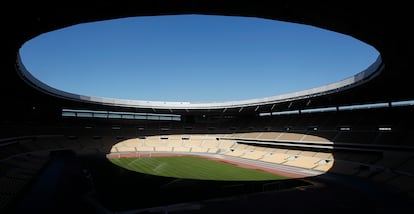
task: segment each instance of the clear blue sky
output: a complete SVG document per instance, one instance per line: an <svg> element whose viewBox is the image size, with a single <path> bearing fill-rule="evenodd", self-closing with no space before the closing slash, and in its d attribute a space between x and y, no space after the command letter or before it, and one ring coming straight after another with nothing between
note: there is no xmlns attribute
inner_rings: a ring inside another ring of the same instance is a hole
<svg viewBox="0 0 414 214"><path fill-rule="evenodd" d="M77 94L113 98L160 101L216 102L240 100L278 95L316 87L344 79L365 69L377 59L378 53L376 49L352 37L306 25L256 18L195 15L176 15L172 16L151 16L127 18L76 25L40 35L25 43L19 52L26 67L36 78L52 87Z"/></svg>

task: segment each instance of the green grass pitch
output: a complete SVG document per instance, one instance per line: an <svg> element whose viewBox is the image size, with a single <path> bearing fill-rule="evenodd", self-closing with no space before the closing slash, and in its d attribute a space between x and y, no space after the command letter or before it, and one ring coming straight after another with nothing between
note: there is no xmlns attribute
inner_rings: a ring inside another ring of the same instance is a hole
<svg viewBox="0 0 414 214"><path fill-rule="evenodd" d="M275 180L288 179L282 176L257 170L249 169L220 162L191 156L174 156L172 157L162 157L140 158L130 158L108 159L114 164L132 171L160 176L182 178L188 179L211 180L235 181L237 180L241 181L268 180Z"/></svg>

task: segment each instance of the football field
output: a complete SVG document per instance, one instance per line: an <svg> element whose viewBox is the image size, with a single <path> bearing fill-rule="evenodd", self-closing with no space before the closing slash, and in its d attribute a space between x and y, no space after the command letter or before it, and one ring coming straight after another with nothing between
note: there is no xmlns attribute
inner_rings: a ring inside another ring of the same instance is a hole
<svg viewBox="0 0 414 214"><path fill-rule="evenodd" d="M262 171L245 168L222 162L191 156L173 156L169 157L156 157L134 158L118 158L108 159L113 163L129 170L152 175L190 179L209 180L238 181L278 180L287 179L286 177Z"/></svg>

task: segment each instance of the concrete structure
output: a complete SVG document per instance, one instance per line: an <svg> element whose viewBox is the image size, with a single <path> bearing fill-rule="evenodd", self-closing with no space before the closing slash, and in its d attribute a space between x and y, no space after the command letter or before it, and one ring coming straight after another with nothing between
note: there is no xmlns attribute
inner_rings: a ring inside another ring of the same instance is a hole
<svg viewBox="0 0 414 214"><path fill-rule="evenodd" d="M279 162L270 153L296 152L303 155L289 154L297 159L282 160L288 165L310 166L304 157L314 160L335 160L334 164L326 162L331 168L325 169L320 161L320 171L327 171L327 175L319 175L309 179L324 184L310 189L298 189L273 195L247 196L223 202L218 206L213 200L185 206L177 212L184 213L195 205L200 213L242 211L253 213L274 211L300 213L307 211L314 213L347 213L352 212L399 213L411 207L414 190L412 186L414 178L414 128L412 121L414 114L412 105L396 106L401 101L414 101L414 96L411 76L414 42L411 27L412 12L408 3L378 2L365 5L355 1L338 2L256 1L182 0L143 0L136 1L87 2L83 1L37 2L14 2L9 4L1 21L2 32L1 39L0 94L2 101L0 108L2 115L0 144L1 170L1 186L8 187L0 190L0 205L10 204L17 213L24 213L30 210L74 213L78 209L95 210L98 214L107 212L94 201L88 201L89 208L82 207L86 201L79 201L79 195L85 196L81 189L70 189L68 183L77 188L85 184L76 179L61 180L56 178L76 178L83 173L76 162L77 155L115 152L143 149L157 150L157 146L111 147L122 140L152 138L162 140L162 136L180 136L183 142L199 135L214 135L218 139L233 140L238 143L237 149L248 149L250 155L237 155ZM157 102L108 99L72 94L52 88L36 80L24 67L19 58L19 48L27 41L43 33L81 23L125 17L167 14L205 14L258 17L312 25L352 36L376 48L381 55L371 67L346 80L321 87L295 93L265 98L218 103ZM43 165L51 161L42 177L56 179L39 186L44 189L60 191L55 197L48 193L36 195L36 184L29 194L18 195L30 181L40 173ZM347 106L380 103L386 105L378 109L339 111ZM329 112L304 113L307 109L334 108ZM397 188L395 192L376 187L377 183ZM165 206L154 210L159 213L169 209L173 211L178 206ZM187 146L169 146L168 151L179 148L182 153ZM277 115L286 111L299 111L293 115ZM272 150L252 146L272 146ZM284 202L274 206L275 199ZM37 198L41 202L33 203L32 198ZM332 178L329 173L341 176Z"/></svg>

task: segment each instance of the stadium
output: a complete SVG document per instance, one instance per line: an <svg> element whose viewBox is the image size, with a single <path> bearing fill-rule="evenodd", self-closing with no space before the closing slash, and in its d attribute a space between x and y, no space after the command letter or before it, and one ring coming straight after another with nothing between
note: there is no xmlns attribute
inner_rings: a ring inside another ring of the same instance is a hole
<svg viewBox="0 0 414 214"><path fill-rule="evenodd" d="M1 78L2 115L0 145L0 212L5 213L340 213L360 212L381 213L404 213L412 208L414 200L414 165L413 122L414 116L411 71L411 62L413 46L409 6L404 3L379 3L364 5L350 1L340 4L336 2L303 2L285 1L274 3L269 2L168 0L150 1L135 2L68 2L64 5L38 2L9 6L7 16L3 18ZM161 102L115 99L79 95L52 88L33 77L21 61L19 51L22 44L38 35L77 24L127 16L195 14L256 17L310 25L349 35L376 48L381 55L370 67L349 78L321 87L270 97L228 102L201 103L181 102ZM231 177L235 174L246 174L245 179ZM215 177L215 173L227 176L222 180ZM286 180L276 180L275 174L281 175ZM176 163L176 169L164 169ZM203 172L214 165L213 171ZM166 157L171 162L160 162ZM123 164L124 168L112 163Z"/></svg>

